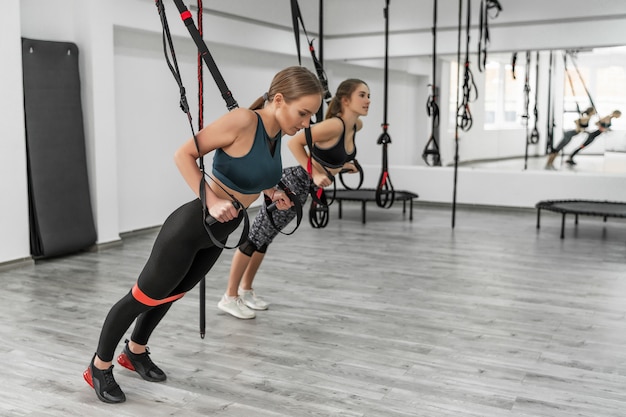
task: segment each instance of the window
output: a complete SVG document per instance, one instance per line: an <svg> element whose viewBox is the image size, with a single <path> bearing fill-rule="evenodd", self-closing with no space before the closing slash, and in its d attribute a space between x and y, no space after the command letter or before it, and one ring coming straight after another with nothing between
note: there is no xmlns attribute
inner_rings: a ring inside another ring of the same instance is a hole
<svg viewBox="0 0 626 417"><path fill-rule="evenodd" d="M483 73L484 79L484 87L478 85L479 95L479 102L482 101L484 105L484 128L492 130L499 129L515 129L523 126L522 116L525 112L524 86L525 82L524 53L518 56L515 69L515 78L513 78L513 69L510 54L489 54L489 60ZM457 105L456 89L457 81L457 62L451 62L450 69L450 111L449 127L454 129ZM477 69L473 65L472 70L477 81ZM530 97L531 102L535 97Z"/></svg>
<svg viewBox="0 0 626 417"><path fill-rule="evenodd" d="M490 56L484 72L485 77L484 96L485 115L484 124L484 129L502 129L519 128L523 121L522 117L526 112L524 87L526 75L524 65L520 65L519 56L515 69L515 78L513 78L513 67L509 57L499 56ZM525 56L520 53L520 57Z"/></svg>

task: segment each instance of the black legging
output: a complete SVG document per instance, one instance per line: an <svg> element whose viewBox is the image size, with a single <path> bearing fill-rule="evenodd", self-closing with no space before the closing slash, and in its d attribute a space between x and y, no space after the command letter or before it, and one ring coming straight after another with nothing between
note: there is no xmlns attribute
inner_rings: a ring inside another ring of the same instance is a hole
<svg viewBox="0 0 626 417"><path fill-rule="evenodd" d="M561 151L571 140L572 138L578 134L577 130L573 129L573 130L564 131L563 137L562 139L557 146L553 148L552 153L557 153Z"/></svg>
<svg viewBox="0 0 626 417"><path fill-rule="evenodd" d="M135 288L116 303L108 313L102 328L97 351L98 358L106 362L112 361L118 344L134 320L138 319L130 340L145 346L153 331L172 305L173 301L158 304L160 300L183 294L192 289L208 272L220 256L222 249L214 245L203 226L201 202L197 199L178 208L167 218L160 231L153 246L152 252L139 277ZM226 223L216 223L210 227L216 239L224 243L230 233L235 230L243 218L241 213L238 218Z"/></svg>
<svg viewBox="0 0 626 417"><path fill-rule="evenodd" d="M569 159L572 160L574 156L578 153L583 149L591 144L599 135L603 133L600 129L599 129L590 133L584 143L581 145L571 154Z"/></svg>

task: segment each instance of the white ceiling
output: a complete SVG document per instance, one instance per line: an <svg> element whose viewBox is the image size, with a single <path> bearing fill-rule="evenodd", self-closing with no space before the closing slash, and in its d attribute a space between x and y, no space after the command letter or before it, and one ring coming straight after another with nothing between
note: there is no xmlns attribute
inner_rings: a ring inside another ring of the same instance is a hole
<svg viewBox="0 0 626 417"><path fill-rule="evenodd" d="M405 69L412 72L432 56L433 5L437 2L437 53L442 58L456 56L460 2L463 6L462 21L465 26L467 4L470 0L298 0L308 35L319 40L320 3L323 5L323 48L316 41L315 46L318 52L323 52L325 62L334 61L354 62L363 65L380 66L385 53L384 42L385 23L384 10L389 1L389 54L391 66ZM491 38L488 49L490 53L533 50L589 49L599 47L626 45L626 0L518 0L498 0L503 10L496 18L489 19ZM203 0L205 24L210 24L211 15L254 26L270 28L279 36L282 47L276 52L290 50L290 44L284 44L285 40L293 39L292 30L291 0ZM477 47L480 0L471 0L472 51ZM185 0L192 7L196 5L196 0ZM268 50L272 49L272 39L265 44ZM305 45L306 40L301 36L301 43ZM224 36L242 35L236 33Z"/></svg>
<svg viewBox="0 0 626 417"><path fill-rule="evenodd" d="M493 27L520 26L532 24L566 21L581 21L581 31L591 31L601 29L601 21L626 15L626 0L550 0L499 0L503 10L497 18L489 21ZM385 24L383 11L387 0L322 0L324 15L324 37L330 39L341 37L372 35L384 33ZM204 1L204 10L212 10L246 19L257 20L266 24L284 26L291 28L291 13L290 0L222 0L210 2ZM433 24L433 7L435 0L389 0L389 33L411 33L430 32ZM441 31L457 29L459 1L451 0L438 0L437 25ZM320 0L299 0L298 3L308 32L317 34L320 6ZM481 0L473 0L471 4L473 25L478 24L478 11ZM468 0L463 0L463 5L467 4Z"/></svg>

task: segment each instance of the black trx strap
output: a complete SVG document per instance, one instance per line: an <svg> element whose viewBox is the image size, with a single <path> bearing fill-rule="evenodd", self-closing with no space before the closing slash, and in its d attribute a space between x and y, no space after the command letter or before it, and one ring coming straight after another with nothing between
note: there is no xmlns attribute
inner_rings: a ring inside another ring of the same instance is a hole
<svg viewBox="0 0 626 417"><path fill-rule="evenodd" d="M528 126L530 115L529 117L530 94L530 81L529 83L531 58L530 51L526 51L525 58L526 56L525 65L525 80L523 88L524 98L524 114L521 116L524 126Z"/></svg>
<svg viewBox="0 0 626 417"><path fill-rule="evenodd" d="M527 118L526 123L526 133L525 158L524 169L527 169L528 153L529 145L533 145L537 144L539 140L538 121L538 97L539 75L539 51L536 52L535 75L535 91L533 115L534 117L534 125L529 134L528 124L529 118L528 112L530 87L528 82L529 76L526 77L526 82L528 86L528 91L525 87L526 99L526 114ZM527 52L527 71L530 71L530 52Z"/></svg>
<svg viewBox="0 0 626 417"><path fill-rule="evenodd" d="M244 223L242 234L236 246L228 246L217 240L211 231L210 226L218 221L209 215L206 203L206 182L205 177L211 177L206 172L203 158L200 151L187 100L185 90L175 56L173 45L162 0L155 0L156 6L162 21L164 51L167 63L173 75L179 86L181 96L180 103L181 109L186 113L199 157L199 166L202 176L199 188L199 195L202 205L203 224L212 242L219 248L234 249L243 243L247 237L249 229L249 219L246 210L236 197L220 186L231 199L234 207L243 211ZM215 63L199 31L195 25L191 14L181 0L174 0L183 21L197 46L200 55L208 67L226 103L228 109L231 110L239 106L233 97ZM171 52L172 64L169 59L167 48Z"/></svg>
<svg viewBox="0 0 626 417"><path fill-rule="evenodd" d="M293 26L299 65L302 65L301 61L300 42L300 26L301 26L309 45L309 49L315 68L316 72L324 90L324 100L330 100L331 96L328 86L328 81L323 67L320 61L317 57L313 43L314 39L310 39L305 28L305 27L297 0L291 0L291 10Z"/></svg>
<svg viewBox="0 0 626 417"><path fill-rule="evenodd" d="M580 72L575 60L575 52L573 51L569 51L564 55L569 55L572 63L573 64L579 78L587 95L590 102L591 107L597 112L597 110L590 93L582 76L581 72ZM579 112L580 114L580 108L579 110L578 108ZM571 83L571 78L570 81ZM573 92L573 87L572 90Z"/></svg>
<svg viewBox="0 0 626 417"><path fill-rule="evenodd" d="M489 18L496 18L502 10L502 8L498 0L481 0L480 6L479 25L478 57L478 68L481 73L486 66L487 56L487 46L490 42L488 23ZM490 14L490 11L495 10L495 14Z"/></svg>
<svg viewBox="0 0 626 417"><path fill-rule="evenodd" d="M455 138L454 136L455 144L454 165L453 186L452 209L451 227L454 229L455 226L456 214L457 180L458 176L459 146L459 132L460 128L459 123L459 119L457 116L455 123ZM459 108L460 98L460 76L461 44L462 16L463 0L459 0L458 11L457 49L457 68L456 103L457 110Z"/></svg>
<svg viewBox="0 0 626 417"><path fill-rule="evenodd" d="M554 59L553 53L551 50L549 56L548 81L548 89L547 106L548 110L547 127L546 153L551 153L553 149L555 120L554 117L554 99L552 95L552 74Z"/></svg>
<svg viewBox="0 0 626 417"><path fill-rule="evenodd" d="M198 84L198 130L202 129L204 124L203 119L204 102L203 71L202 58L200 53L198 51L197 58ZM200 336L202 340L205 337L206 329L206 280L204 276L199 283L199 314ZM201 36L203 32L203 7L202 0L197 0L198 12L197 10L198 30Z"/></svg>
<svg viewBox="0 0 626 417"><path fill-rule="evenodd" d="M310 225L314 228L323 228L327 226L329 219L329 206L334 202L335 196L336 185L334 181L334 177L321 161L318 161L320 165L325 171L327 176L333 184L333 197L329 203L325 190L321 187L317 187L313 181L313 142L310 128L305 128L305 137L309 153L307 165L307 171L311 180L310 184L309 193L312 199L309 211L309 219Z"/></svg>
<svg viewBox="0 0 626 417"><path fill-rule="evenodd" d="M239 107L227 86L209 50L200 33L196 27L193 21L192 15L184 4L182 0L173 0L179 11L182 19L197 47L200 55L207 66L217 85L229 111ZM158 3L162 4L162 0L154 0ZM165 17L164 11L159 13L164 17Z"/></svg>
<svg viewBox="0 0 626 417"><path fill-rule="evenodd" d="M581 110L577 100L575 99L576 95L573 82L570 71L568 70L567 61L568 52L566 50L563 54L564 66L564 70L567 76L570 87L571 88L572 96L574 99L576 107L576 110L580 117L581 115L582 117L582 110Z"/></svg>
<svg viewBox="0 0 626 417"><path fill-rule="evenodd" d="M539 77L539 62L540 56L538 50L536 53L535 78L535 96L533 113L534 119L534 126L528 140L529 144L537 144L539 140L538 121L538 99Z"/></svg>
<svg viewBox="0 0 626 417"><path fill-rule="evenodd" d="M441 166L441 160L438 139L439 115L439 107L437 101L438 88L436 82L436 63L437 59L436 46L437 22L437 0L434 0L433 7L433 25L432 29L433 41L432 68L432 84L428 85L431 87L431 93L428 98L426 105L427 114L431 119L431 133L429 139L426 144L422 154L422 158L427 165L432 166Z"/></svg>
<svg viewBox="0 0 626 417"><path fill-rule="evenodd" d="M526 51L525 70L525 80L523 89L524 95L524 114L521 116L523 124L525 127L525 147L524 166L524 170L527 169L528 152L530 141L529 121L530 121L529 109L530 103L530 91L531 93L530 80L531 54L530 51Z"/></svg>
<svg viewBox="0 0 626 417"><path fill-rule="evenodd" d="M515 51L512 55L511 62L512 74L512 78L515 79L516 79L516 66L518 53L516 52Z"/></svg>
<svg viewBox="0 0 626 417"><path fill-rule="evenodd" d="M473 120L469 106L470 102L475 101L478 97L478 91L470 67L469 55L470 37L471 11L471 0L468 0L466 32L466 45L464 71L464 79L462 89L462 100L457 109L457 125L464 131L469 131L473 124ZM472 96L472 92L474 92L473 98Z"/></svg>
<svg viewBox="0 0 626 417"><path fill-rule="evenodd" d="M390 208L393 204L395 197L395 193L388 171L388 159L387 148L389 143L391 143L391 139L387 131L388 127L387 118L388 96L388 53L389 31L389 0L386 0L386 6L384 10L385 26L385 48L384 71L384 120L382 124L383 131L377 141L378 145L382 145L382 167L375 193L376 202L379 207L384 208Z"/></svg>
<svg viewBox="0 0 626 417"><path fill-rule="evenodd" d="M185 89L177 62L172 40L162 0L154 0L162 23L162 37L165 59L170 70L179 87L181 109L187 116L199 157L199 166L202 176L199 187L199 195L202 206L202 215L204 228L212 241L217 247L232 249L242 244L248 236L249 226L249 219L246 210L234 196L224 190L231 198L234 207L243 210L244 226L239 242L236 246L229 247L216 239L209 228L217 221L208 214L206 203L206 173L203 158L200 151L186 95ZM225 101L229 111L238 106L220 73L206 45L203 40L201 31L194 25L191 14L181 0L174 0L183 20L198 48L198 80L199 90L198 94L199 104L199 130L203 125L203 77L201 59L206 63ZM200 283L200 336L204 339L206 322L205 305L205 282L203 278ZM198 0L198 19L200 25L202 21L202 1Z"/></svg>

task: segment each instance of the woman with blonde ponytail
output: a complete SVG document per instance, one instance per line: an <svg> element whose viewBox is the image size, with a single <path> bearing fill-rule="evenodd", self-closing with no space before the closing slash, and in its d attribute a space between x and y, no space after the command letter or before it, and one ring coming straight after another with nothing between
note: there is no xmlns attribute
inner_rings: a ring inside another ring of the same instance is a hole
<svg viewBox="0 0 626 417"><path fill-rule="evenodd" d="M121 403L127 398L114 378L112 361L119 342L135 319L136 325L117 360L120 365L139 374L145 381L164 382L167 374L151 361L147 345L150 336L173 303L194 287L211 269L223 250L209 235L206 226L219 242L224 242L245 217L243 211L263 193L273 200L279 210L287 210L293 204L282 191L273 189L281 177L282 164L280 147L282 134L294 135L301 129L309 126L311 116L317 112L322 102L323 88L315 75L304 67L288 67L276 74L267 93L255 101L250 109L238 108L222 116L198 132L195 138L190 138L176 152L174 158L179 171L191 189L198 197L175 210L164 222L155 241L150 257L131 290L110 309L101 331L97 350L83 376L101 401L109 403ZM208 181L204 181L196 160L215 150L213 165ZM199 190L204 190L206 204L211 221L206 223Z"/></svg>
<svg viewBox="0 0 626 417"><path fill-rule="evenodd" d="M362 126L361 116L367 116L370 103L370 89L364 81L357 79L347 79L340 84L335 95L329 104L324 121L313 125L310 129L313 147L307 151L305 132L301 132L288 141L288 145L299 165L283 169L281 181L295 194L303 206L306 202L311 183L323 188L331 185L335 175L341 171L358 172L356 167L352 162L356 156L355 134ZM265 310L270 305L256 294L251 286L269 245L278 234L283 229L296 217L295 208L273 213L273 225L265 210L260 210L256 217L248 235L248 239L234 253L226 292L218 303L219 309L240 319L250 319L256 316L255 310ZM311 173L306 170L311 159Z"/></svg>

